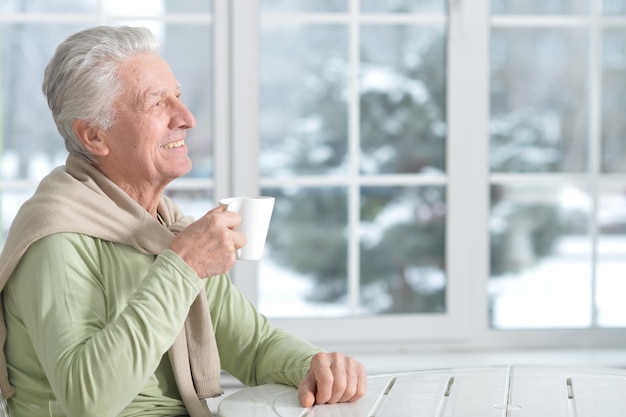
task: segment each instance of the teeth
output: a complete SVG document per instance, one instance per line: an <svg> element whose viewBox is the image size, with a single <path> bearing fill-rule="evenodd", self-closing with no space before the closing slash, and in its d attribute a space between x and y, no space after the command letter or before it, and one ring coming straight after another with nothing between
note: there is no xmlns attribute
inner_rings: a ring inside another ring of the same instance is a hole
<svg viewBox="0 0 626 417"><path fill-rule="evenodd" d="M184 145L184 140L180 140L180 141L170 143L162 146L163 148L170 149L176 148Z"/></svg>

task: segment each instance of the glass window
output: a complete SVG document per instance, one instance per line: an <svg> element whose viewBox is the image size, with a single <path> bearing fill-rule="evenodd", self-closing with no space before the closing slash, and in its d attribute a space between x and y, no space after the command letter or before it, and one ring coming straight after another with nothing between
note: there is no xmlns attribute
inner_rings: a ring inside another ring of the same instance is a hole
<svg viewBox="0 0 626 417"><path fill-rule="evenodd" d="M623 292L626 287L625 275L626 269L622 256L626 248L626 220L624 216L626 205L626 180L610 179L610 174L616 175L626 173L626 151L624 144L626 125L623 121L624 97L626 86L623 79L626 72L626 29L620 27L603 29L601 36L602 53L601 68L601 138L599 170L606 178L601 181L598 193L597 226L598 231L595 299L597 311L597 324L605 328L626 327L624 304L617 296ZM605 1L605 13L624 14L624 2L616 1Z"/></svg>
<svg viewBox="0 0 626 417"><path fill-rule="evenodd" d="M604 14L609 15L618 15L626 13L626 1L622 0L603 0L603 10Z"/></svg>
<svg viewBox="0 0 626 417"><path fill-rule="evenodd" d="M4 237L20 205L32 194L38 181L54 167L65 163L66 153L63 141L58 133L41 89L44 70L57 45L69 34L83 28L81 25L68 24L0 23L0 185L2 185L0 196L0 217L2 225L1 237Z"/></svg>
<svg viewBox="0 0 626 417"><path fill-rule="evenodd" d="M564 15L581 14L589 13L590 9L590 0L491 0L491 13L496 14L527 15L535 14L538 15L553 15L560 14ZM607 0L609 3L613 0Z"/></svg>
<svg viewBox="0 0 626 417"><path fill-rule="evenodd" d="M182 97L186 105L193 113L196 119L196 127L188 131L186 139L193 165L192 170L186 178L212 178L214 172L213 153L213 85L213 43L212 26L205 24L187 24L165 24L161 35L161 53L169 64L181 85Z"/></svg>
<svg viewBox="0 0 626 417"><path fill-rule="evenodd" d="M360 0L360 7L362 12L399 12L403 13L410 12L429 12L444 13L446 5L444 1L440 0Z"/></svg>
<svg viewBox="0 0 626 417"><path fill-rule="evenodd" d="M491 180L489 312L491 326L498 329L579 328L614 327L624 326L623 311L614 295L624 290L624 267L617 254L626 249L621 211L624 207L624 182L609 176L624 172L623 74L626 61L623 23L608 25L588 7L591 2L571 1L541 2L494 2L491 36L490 71L491 116L490 121L490 156ZM563 15L578 14L589 16L589 20L576 20L565 17L551 21L515 19L515 15L546 13L546 8ZM604 1L604 14L621 14L622 2ZM498 20L498 13L509 14L508 20Z"/></svg>
<svg viewBox="0 0 626 417"><path fill-rule="evenodd" d="M446 313L446 269L445 236L446 213L446 58L445 19L443 13L429 21L408 24L398 19L398 15L380 15L360 24L352 14L343 16L347 23L311 22L306 15L281 21L275 17L261 24L259 66L259 167L264 193L276 196L276 207L272 221L278 230L270 230L264 258L261 262L258 305L261 311L272 317L335 317L391 314ZM417 10L409 6L412 2L388 2L388 8L375 9L372 2L362 2L360 6L371 11L417 11L442 2L421 2ZM424 180L421 175L437 176L438 180Z"/></svg>
<svg viewBox="0 0 626 417"><path fill-rule="evenodd" d="M363 174L416 173L445 173L445 137L446 133L445 102L446 81L445 64L446 39L441 26L431 27L419 27L403 25L362 25L361 30L360 106L360 120L361 142L360 169Z"/></svg>
<svg viewBox="0 0 626 417"><path fill-rule="evenodd" d="M287 25L280 27L265 27L260 42L259 106L260 140L259 171L263 177L275 177L311 175L346 175L348 164L348 108L349 90L348 33L345 25Z"/></svg>
<svg viewBox="0 0 626 417"><path fill-rule="evenodd" d="M361 310L366 314L446 313L446 287L447 281L445 247L446 204L444 187L432 186L428 187L363 187L361 199L361 216L360 287Z"/></svg>
<svg viewBox="0 0 626 417"><path fill-rule="evenodd" d="M589 91L588 84L589 42L586 30L548 28L492 28L491 34L493 45L491 61L491 139L490 162L492 172L584 172L588 164L588 113Z"/></svg>
<svg viewBox="0 0 626 417"><path fill-rule="evenodd" d="M275 196L276 200L267 242L259 274L259 309L268 316L293 318L297 317L310 318L350 316L352 312L348 297L348 201L346 189L342 187L285 187L283 188L263 189L263 194Z"/></svg>
<svg viewBox="0 0 626 417"><path fill-rule="evenodd" d="M587 327L591 324L592 312L590 293L592 274L592 250L589 226L591 199L587 189L575 184L543 185L525 184L494 184L491 189L491 219L490 306L492 326L500 329L523 328L556 328Z"/></svg>
<svg viewBox="0 0 626 417"><path fill-rule="evenodd" d="M597 286L595 294L598 313L598 325L605 327L626 327L626 305L620 297L626 289L626 260L623 255L626 251L626 186L624 181L605 181L600 188L598 216L598 226L599 236L598 240L597 279Z"/></svg>
<svg viewBox="0 0 626 417"><path fill-rule="evenodd" d="M36 0L3 0L0 4L0 12L13 13L92 13L96 13L98 4L97 0L58 0L54 1Z"/></svg>
<svg viewBox="0 0 626 417"><path fill-rule="evenodd" d="M626 96L626 29L607 29L603 32L602 41L602 85L601 89L602 99L601 123L602 127L602 156L601 167L603 172L610 173L626 173L626 143L624 139L626 135L626 124L623 115Z"/></svg>
<svg viewBox="0 0 626 417"><path fill-rule="evenodd" d="M343 12L347 11L350 0L259 0L259 8L264 12Z"/></svg>
<svg viewBox="0 0 626 417"><path fill-rule="evenodd" d="M213 0L165 0L165 10L169 13L211 13L213 9Z"/></svg>

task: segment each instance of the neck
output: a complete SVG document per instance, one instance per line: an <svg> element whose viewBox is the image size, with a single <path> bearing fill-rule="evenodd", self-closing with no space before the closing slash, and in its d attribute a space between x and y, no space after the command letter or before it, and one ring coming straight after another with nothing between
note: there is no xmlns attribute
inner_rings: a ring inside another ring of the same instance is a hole
<svg viewBox="0 0 626 417"><path fill-rule="evenodd" d="M103 161L98 161L95 167L105 175L156 219L157 217L157 209L167 183L162 184L158 184L148 181L139 181L131 182L127 180L128 176L124 175L122 170L107 164Z"/></svg>

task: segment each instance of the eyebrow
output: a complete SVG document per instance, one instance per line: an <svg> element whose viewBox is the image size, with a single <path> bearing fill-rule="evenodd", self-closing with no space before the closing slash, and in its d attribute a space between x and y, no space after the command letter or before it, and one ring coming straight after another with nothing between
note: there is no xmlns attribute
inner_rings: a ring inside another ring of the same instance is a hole
<svg viewBox="0 0 626 417"><path fill-rule="evenodd" d="M150 97L157 97L161 96L169 91L171 91L167 89L162 89L160 90L146 91L136 97L136 102L140 105L144 105L148 101ZM175 85L175 90L180 91L182 87L183 86L179 83Z"/></svg>

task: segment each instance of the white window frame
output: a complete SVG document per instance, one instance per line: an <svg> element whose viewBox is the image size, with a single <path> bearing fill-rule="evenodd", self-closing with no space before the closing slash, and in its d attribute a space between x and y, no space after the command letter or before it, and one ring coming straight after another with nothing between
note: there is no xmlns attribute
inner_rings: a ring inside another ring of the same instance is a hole
<svg viewBox="0 0 626 417"><path fill-rule="evenodd" d="M276 325L324 346L375 345L400 345L440 341L465 341L470 335L470 299L466 296L470 290L469 271L486 266L475 263L479 258L453 237L451 230L470 229L464 233L472 234L472 228L480 229L480 224L486 224L486 220L471 219L467 212L450 210L447 221L447 264L448 284L446 296L447 310L445 314L416 314L342 318L304 319L272 319ZM256 124L258 117L257 75L258 39L260 20L257 0L232 0L231 5L232 41L230 62L234 65L232 69L230 108L233 113L230 138L218 139L218 143L231 143L234 150L250 150L250 152L234 152L230 161L233 169L227 170L233 174L231 193L237 195L256 194L261 187L274 185L271 181L258 179L255 174L257 167L258 130ZM475 115L465 118L467 125L450 131L447 146L458 151L449 153L447 166L460 167L449 171L445 183L447 187L447 199L450 205L467 200L464 191L475 187L472 182L480 180L476 175L466 175L477 166L487 166L478 159L464 165L452 159L452 155L461 156L476 153L476 148L464 138L472 129L477 132L482 126L473 121L486 118L485 103L473 107ZM235 266L233 276L238 287L255 303L258 294L257 281L251 277L257 276L256 264L242 263ZM458 42L455 47L462 50L470 40L465 34L471 32L458 24L452 26L451 34ZM467 82L468 72L460 71L456 74L449 74L451 85L470 85L479 90L475 82ZM353 113L350 117L352 135L358 135L358 115ZM470 200L479 206L471 212L484 212L480 206L486 194L482 197L474 195ZM463 107L449 107L449 112L467 113ZM353 37L350 54L353 58L358 49ZM486 243L485 231L472 248L477 247L480 240ZM333 16L318 16L318 19L333 19ZM351 31L359 30L353 20ZM456 14L451 17L456 20L460 11L456 9ZM482 62L488 61L479 59L474 55L472 59ZM352 100L359 100L355 92ZM238 171L237 167L244 167L244 171ZM354 0L351 9L356 10Z"/></svg>
<svg viewBox="0 0 626 417"><path fill-rule="evenodd" d="M449 0L448 84L447 191L448 215L446 228L447 292L447 313L439 315L417 314L368 317L311 319L271 319L276 325L327 348L362 350L429 348L472 349L542 347L620 347L626 343L626 333L619 329L541 330L496 331L489 327L488 297L487 290L489 275L489 185L492 177L488 169L489 133L489 31L494 21L489 14L489 0ZM231 136L218 139L219 144L230 143L232 152L228 171L233 175L228 190L235 195L256 194L262 186L275 185L257 177L258 128L257 61L258 57L259 9L257 0L231 0L230 5L230 60L232 64L230 86ZM232 272L236 285L254 302L258 299L257 268L254 264L238 264ZM242 153L243 148L251 151Z"/></svg>

